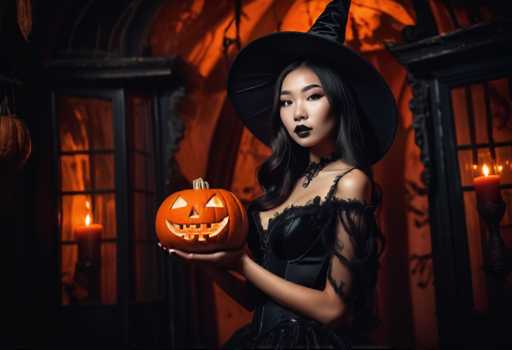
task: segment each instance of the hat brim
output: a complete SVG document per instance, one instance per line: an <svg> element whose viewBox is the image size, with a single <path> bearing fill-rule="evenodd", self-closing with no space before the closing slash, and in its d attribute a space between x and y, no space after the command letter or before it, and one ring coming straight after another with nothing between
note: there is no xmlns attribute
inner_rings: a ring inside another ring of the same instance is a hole
<svg viewBox="0 0 512 350"><path fill-rule="evenodd" d="M284 68L292 62L300 59L315 58L328 62L351 87L363 115L367 138L372 143L368 150L368 159L372 164L380 160L392 145L397 127L397 111L394 98L387 84L377 70L368 62L358 54L345 46L311 33L295 32L281 32L271 34L253 41L240 51L232 65L228 79L228 95L244 124L257 138L267 145L271 144L271 115L276 79Z"/></svg>

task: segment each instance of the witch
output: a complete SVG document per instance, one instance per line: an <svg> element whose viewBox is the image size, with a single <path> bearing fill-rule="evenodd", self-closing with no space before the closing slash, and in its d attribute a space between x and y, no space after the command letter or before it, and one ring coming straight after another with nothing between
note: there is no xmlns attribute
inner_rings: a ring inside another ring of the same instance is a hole
<svg viewBox="0 0 512 350"><path fill-rule="evenodd" d="M380 74L363 58L343 44L350 0L330 1L309 32L279 32L257 39L240 51L231 68L228 81L228 95L241 119L251 132L272 149L272 153L259 169L258 178L264 194L248 205L249 220L248 250L224 251L207 254L196 254L173 250L168 252L187 261L201 263L214 278L219 286L248 310L254 310L252 322L238 330L223 346L227 349L281 348L325 348L350 349L352 342L361 342L377 322L375 292L379 262L384 240L376 222L375 211L381 201L381 192L373 179L371 166L383 157L391 145L395 134L397 119L394 98Z"/></svg>

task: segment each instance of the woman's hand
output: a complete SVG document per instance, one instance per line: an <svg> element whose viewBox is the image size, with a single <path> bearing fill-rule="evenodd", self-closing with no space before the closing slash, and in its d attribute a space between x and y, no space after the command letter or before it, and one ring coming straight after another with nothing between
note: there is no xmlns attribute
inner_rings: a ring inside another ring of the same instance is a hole
<svg viewBox="0 0 512 350"><path fill-rule="evenodd" d="M167 249L159 243L157 244L171 256L176 256L188 262L203 264L211 267L212 266L235 271L240 272L241 270L242 258L246 253L243 247L237 250L227 250L210 253L189 253L175 249Z"/></svg>

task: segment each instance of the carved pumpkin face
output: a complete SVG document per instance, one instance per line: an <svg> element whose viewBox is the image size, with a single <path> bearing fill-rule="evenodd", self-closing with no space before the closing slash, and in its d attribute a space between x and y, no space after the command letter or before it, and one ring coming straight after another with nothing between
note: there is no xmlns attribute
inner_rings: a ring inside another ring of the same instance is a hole
<svg viewBox="0 0 512 350"><path fill-rule="evenodd" d="M176 192L165 199L158 210L156 218L156 231L161 244L168 248L174 248L190 252L208 252L241 248L246 238L248 225L245 210L237 198L231 192L220 189L209 189L206 182L202 182L203 188L197 188Z"/></svg>

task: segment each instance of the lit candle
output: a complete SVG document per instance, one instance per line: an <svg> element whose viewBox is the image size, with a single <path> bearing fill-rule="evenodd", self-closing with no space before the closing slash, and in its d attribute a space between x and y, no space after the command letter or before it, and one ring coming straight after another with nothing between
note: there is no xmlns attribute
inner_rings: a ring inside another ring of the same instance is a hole
<svg viewBox="0 0 512 350"><path fill-rule="evenodd" d="M499 187L500 183L500 175L496 174L491 175L489 167L484 163L482 170L483 175L474 178L474 185L477 197L477 201L481 203L496 203L501 201L501 195Z"/></svg>
<svg viewBox="0 0 512 350"><path fill-rule="evenodd" d="M98 224L92 224L90 214L87 214L85 220L85 226L81 226L75 229L74 233L78 246L78 261L83 262L88 261L97 263L100 259L100 246L101 234L103 230L102 225Z"/></svg>

